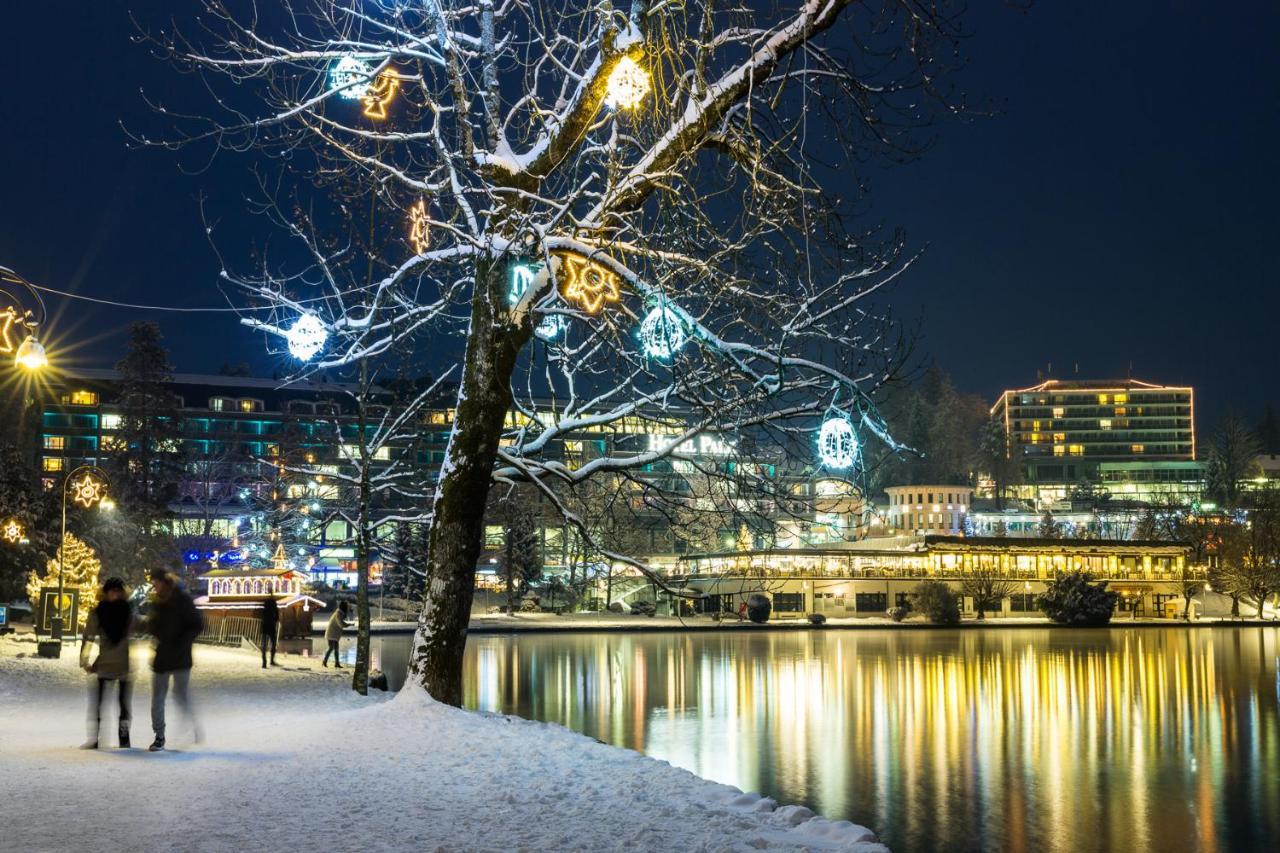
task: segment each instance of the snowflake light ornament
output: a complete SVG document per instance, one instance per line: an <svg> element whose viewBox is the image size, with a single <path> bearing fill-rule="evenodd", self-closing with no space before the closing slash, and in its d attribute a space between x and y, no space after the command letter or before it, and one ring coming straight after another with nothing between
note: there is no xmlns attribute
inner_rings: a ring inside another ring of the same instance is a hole
<svg viewBox="0 0 1280 853"><path fill-rule="evenodd" d="M371 66L364 61L350 56L344 56L334 61L329 71L329 79L331 87L336 90L338 95L347 100L361 100L369 93L370 87L369 79L372 71Z"/></svg>
<svg viewBox="0 0 1280 853"><path fill-rule="evenodd" d="M617 110L630 110L636 108L645 98L651 87L650 74L630 56L623 56L614 68L607 81L604 102L609 108Z"/></svg>
<svg viewBox="0 0 1280 853"><path fill-rule="evenodd" d="M823 422L819 431L817 442L820 461L826 467L833 470L845 470L854 466L861 448L849 416L843 412L833 412Z"/></svg>
<svg viewBox="0 0 1280 853"><path fill-rule="evenodd" d="M677 312L664 303L651 309L641 324L639 335L642 348L646 356L662 360L669 360L684 345L688 336L683 322Z"/></svg>
<svg viewBox="0 0 1280 853"><path fill-rule="evenodd" d="M580 255L567 253L560 255L566 271L566 282L563 296L569 301L578 305L589 314L595 314L602 308L605 302L617 302L621 295L621 285L619 277L615 272L596 262Z"/></svg>
<svg viewBox="0 0 1280 853"><path fill-rule="evenodd" d="M328 333L322 322L314 314L304 313L285 334L288 347L291 354L300 361L308 361L316 355L323 347L327 339Z"/></svg>
<svg viewBox="0 0 1280 853"><path fill-rule="evenodd" d="M534 329L534 334L544 341L552 342L560 338L568 330L568 321L562 314L547 314Z"/></svg>
<svg viewBox="0 0 1280 853"><path fill-rule="evenodd" d="M86 473L80 480L71 482L72 500L88 509L103 498L104 482Z"/></svg>

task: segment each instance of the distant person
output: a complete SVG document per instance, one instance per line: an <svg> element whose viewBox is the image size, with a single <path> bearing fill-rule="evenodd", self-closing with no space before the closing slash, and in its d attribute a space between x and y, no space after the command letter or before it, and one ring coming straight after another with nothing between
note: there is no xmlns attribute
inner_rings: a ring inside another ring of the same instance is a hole
<svg viewBox="0 0 1280 853"><path fill-rule="evenodd" d="M89 720L91 725L88 738L82 749L97 749L99 745L103 703L109 684L117 684L119 704L118 725L118 748L126 749L130 747L131 701L131 678L129 654L129 639L133 625L132 607L126 596L125 585L121 579L113 577L104 581L100 601L89 614L80 649L80 665L88 673L96 675L96 684L90 688ZM98 650L97 658L89 662L90 642L96 642Z"/></svg>
<svg viewBox="0 0 1280 853"><path fill-rule="evenodd" d="M322 665L327 667L330 654L334 659L335 668L341 668L339 653L339 646L343 631L346 626L347 606L345 602L341 602L327 623L324 636L328 647Z"/></svg>
<svg viewBox="0 0 1280 853"><path fill-rule="evenodd" d="M276 661L279 621L279 610L277 601L274 596L269 596L264 600L260 615L262 668L267 668L268 664L267 648L270 644L270 666L279 666Z"/></svg>
<svg viewBox="0 0 1280 853"><path fill-rule="evenodd" d="M203 629L203 619L189 596L172 573L158 571L151 574L154 595L148 620L148 629L155 643L153 664L151 718L155 739L149 748L151 752L165 749L165 705L171 681L177 702L192 723L197 744L204 738L190 699L189 686L192 663L192 645Z"/></svg>

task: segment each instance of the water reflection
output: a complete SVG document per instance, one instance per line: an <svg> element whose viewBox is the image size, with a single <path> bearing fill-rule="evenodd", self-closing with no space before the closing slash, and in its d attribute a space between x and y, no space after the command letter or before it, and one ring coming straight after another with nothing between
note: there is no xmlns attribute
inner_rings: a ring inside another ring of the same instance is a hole
<svg viewBox="0 0 1280 853"><path fill-rule="evenodd" d="M1280 835L1280 629L1062 631L1058 630L731 632L684 634L572 634L471 637L464 699L470 707L553 721L613 744L637 749L704 776L872 826L895 850L1273 850ZM407 660L408 638L393 637L375 644L375 659L398 683Z"/></svg>

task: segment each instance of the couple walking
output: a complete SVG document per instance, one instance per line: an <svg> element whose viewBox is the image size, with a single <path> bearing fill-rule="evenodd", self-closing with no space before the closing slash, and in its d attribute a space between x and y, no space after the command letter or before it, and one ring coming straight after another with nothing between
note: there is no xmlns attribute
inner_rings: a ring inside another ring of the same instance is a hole
<svg viewBox="0 0 1280 853"><path fill-rule="evenodd" d="M192 600L172 573L157 571L151 575L153 595L145 627L154 640L151 716L154 740L149 749L159 751L165 749L165 705L171 684L177 703L193 723L196 743L204 738L190 699L189 689L193 643L203 629L203 620ZM131 669L129 657L129 637L134 632L135 620L122 579L110 578L103 585L101 602L90 612L82 640L79 662L85 671L97 676L90 694L90 733L84 749L97 749L99 744L103 705L110 685L117 685L119 702L118 735L120 748L130 748L131 698ZM89 661L91 641L97 643L98 657Z"/></svg>

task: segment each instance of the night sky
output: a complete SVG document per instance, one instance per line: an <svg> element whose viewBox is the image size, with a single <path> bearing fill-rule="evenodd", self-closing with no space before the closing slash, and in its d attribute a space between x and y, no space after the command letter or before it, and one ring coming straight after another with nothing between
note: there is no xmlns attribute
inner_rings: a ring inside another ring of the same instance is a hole
<svg viewBox="0 0 1280 853"><path fill-rule="evenodd" d="M926 253L894 295L896 313L921 328L920 351L944 365L961 388L992 398L1003 388L1031 384L1051 363L1054 376L1125 376L1196 386L1203 427L1231 407L1256 420L1267 402L1280 403L1275 260L1280 172L1276 165L1280 120L1280 8L1277 4L1043 2L1023 10L977 0L968 18L967 65L959 80L965 91L996 106L996 116L939 123L931 149L915 163L871 169L872 220L905 228L912 247ZM37 4L0 3L0 80L0 262L47 286L126 301L191 306L226 305L214 281L219 265L205 237L197 199L204 194L220 225L219 244L243 253L267 236L236 216L252 158L226 155L211 164L156 149L130 150L119 122L143 132L158 127L139 88L170 102L191 83L129 38L136 32L122 3ZM52 334L82 366L108 367L119 357L126 323L143 316L161 322L181 371L212 372L225 362L248 361L265 376L283 366L262 355L262 339L238 328L232 315L143 314L54 299ZM171 0L135 0L129 6L141 21L164 22L173 8Z"/></svg>

